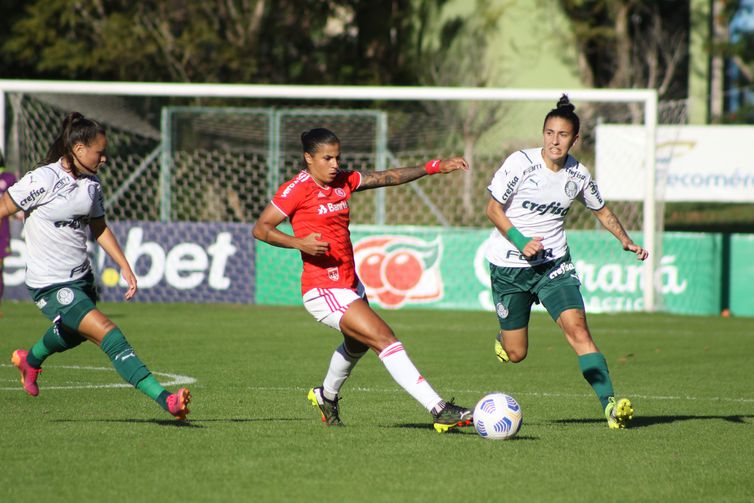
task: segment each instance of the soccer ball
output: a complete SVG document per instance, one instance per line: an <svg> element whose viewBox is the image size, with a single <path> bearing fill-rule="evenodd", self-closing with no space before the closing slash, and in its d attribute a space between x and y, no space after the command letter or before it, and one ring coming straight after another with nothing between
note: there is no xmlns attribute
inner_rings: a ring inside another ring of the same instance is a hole
<svg viewBox="0 0 754 503"><path fill-rule="evenodd" d="M474 411L473 419L475 428L479 435L487 439L501 440L511 438L517 434L523 421L522 411L515 398L500 392L496 392L484 396L477 404Z"/></svg>

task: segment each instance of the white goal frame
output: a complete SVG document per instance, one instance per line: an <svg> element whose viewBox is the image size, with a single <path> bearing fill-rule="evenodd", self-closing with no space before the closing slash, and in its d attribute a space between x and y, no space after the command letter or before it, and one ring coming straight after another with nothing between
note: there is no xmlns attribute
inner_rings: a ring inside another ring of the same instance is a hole
<svg viewBox="0 0 754 503"><path fill-rule="evenodd" d="M317 99L338 100L392 100L415 101L429 100L442 101L535 101L556 102L564 91L575 101L581 100L620 103L633 103L643 105L644 112L645 144L644 160L645 170L643 210L643 245L651 252L657 250L655 187L656 161L656 135L658 116L658 97L655 89L578 89L572 90L442 87L341 86L316 86L164 83L22 80L0 80L0 149L5 152L6 127L5 122L6 113L5 94L9 92L26 94L47 93L94 95L203 97L210 98L267 98L313 100ZM644 311L655 312L655 265L659 263L659 258L653 253L644 265L643 290Z"/></svg>

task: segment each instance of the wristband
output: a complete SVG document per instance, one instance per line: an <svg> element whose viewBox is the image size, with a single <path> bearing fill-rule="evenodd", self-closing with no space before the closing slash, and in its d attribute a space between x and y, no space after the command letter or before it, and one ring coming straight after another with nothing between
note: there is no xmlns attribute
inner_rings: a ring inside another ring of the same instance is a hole
<svg viewBox="0 0 754 503"><path fill-rule="evenodd" d="M436 174L440 172L440 164L441 160L440 159L436 159L434 160L429 161L425 164L424 168L427 174L430 175Z"/></svg>
<svg viewBox="0 0 754 503"><path fill-rule="evenodd" d="M525 236L515 227L511 227L507 234L508 239L514 244L519 251L523 252L526 245L531 239Z"/></svg>

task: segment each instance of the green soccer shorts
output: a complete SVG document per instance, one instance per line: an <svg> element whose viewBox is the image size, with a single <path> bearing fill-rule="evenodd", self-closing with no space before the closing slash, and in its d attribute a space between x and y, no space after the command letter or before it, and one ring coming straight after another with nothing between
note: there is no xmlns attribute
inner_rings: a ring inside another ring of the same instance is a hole
<svg viewBox="0 0 754 503"><path fill-rule="evenodd" d="M553 320L557 320L561 313L569 309L584 309L584 303L579 289L580 283L568 252L566 255L553 261L535 266L519 268L511 267L500 267L490 263L490 275L493 300L501 329L506 330L515 330L528 326L532 305L541 302Z"/></svg>
<svg viewBox="0 0 754 503"><path fill-rule="evenodd" d="M57 284L37 289L29 287L31 296L37 306L47 318L54 322L60 322L69 329L77 330L83 318L91 311L96 308L97 294L93 276L91 272L79 280L66 283Z"/></svg>

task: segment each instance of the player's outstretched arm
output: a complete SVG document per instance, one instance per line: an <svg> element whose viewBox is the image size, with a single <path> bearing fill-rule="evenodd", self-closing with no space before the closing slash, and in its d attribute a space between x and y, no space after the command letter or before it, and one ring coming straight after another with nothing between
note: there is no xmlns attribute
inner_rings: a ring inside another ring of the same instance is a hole
<svg viewBox="0 0 754 503"><path fill-rule="evenodd" d="M399 185L413 181L424 176L438 173L445 174L459 169L468 170L469 168L468 164L461 156L447 159L429 161L423 166L396 168L383 171L371 171L362 173L362 178L361 183L357 190L358 191L382 187Z"/></svg>
<svg viewBox="0 0 754 503"><path fill-rule="evenodd" d="M297 249L309 255L318 256L326 254L329 249L329 243L321 240L321 234L317 233L313 233L303 238L299 238L287 234L277 229L277 226L285 220L286 216L276 207L272 204L268 204L257 221L251 233L255 238L271 245L283 248L290 248Z"/></svg>
<svg viewBox="0 0 754 503"><path fill-rule="evenodd" d="M648 256L649 252L633 242L633 241L628 235L617 216L605 205L599 210L593 212L603 226L619 240L624 250L632 252L636 254L638 260L645 260Z"/></svg>
<svg viewBox="0 0 754 503"><path fill-rule="evenodd" d="M110 256L120 269L121 275L128 285L128 289L123 296L127 300L131 300L135 295L137 291L137 280L123 251L115 236L107 225L104 217L90 220L90 227L93 237L106 253Z"/></svg>

